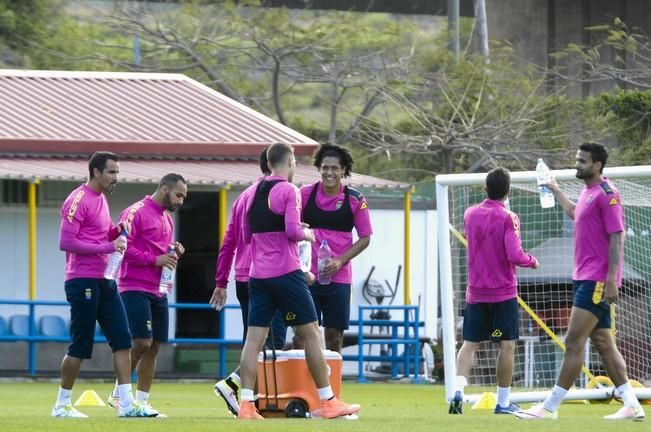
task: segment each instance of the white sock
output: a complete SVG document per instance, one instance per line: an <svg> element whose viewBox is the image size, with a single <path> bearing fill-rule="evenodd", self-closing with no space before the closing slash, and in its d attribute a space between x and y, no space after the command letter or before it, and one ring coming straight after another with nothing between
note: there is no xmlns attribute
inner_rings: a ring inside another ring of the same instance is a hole
<svg viewBox="0 0 651 432"><path fill-rule="evenodd" d="M132 388L131 383L126 384L118 384L118 394L120 401L120 407L125 408L132 406L134 401L132 392Z"/></svg>
<svg viewBox="0 0 651 432"><path fill-rule="evenodd" d="M72 389L64 389L60 387L59 387L56 405L58 407L66 406L71 404L71 401Z"/></svg>
<svg viewBox="0 0 651 432"><path fill-rule="evenodd" d="M147 402L149 397L149 393L138 390L136 392L136 401L139 402Z"/></svg>
<svg viewBox="0 0 651 432"><path fill-rule="evenodd" d="M114 386L114 387L111 394L112 397L117 398L119 397L118 388L118 384L117 379Z"/></svg>
<svg viewBox="0 0 651 432"><path fill-rule="evenodd" d="M499 387L498 385L497 390L497 404L503 408L507 408L510 404L510 387Z"/></svg>
<svg viewBox="0 0 651 432"><path fill-rule="evenodd" d="M546 410L550 412L554 412L558 410L558 408L562 402L565 395L567 394L568 390L561 387L557 385L555 385L552 390L550 394L544 402L543 405Z"/></svg>
<svg viewBox="0 0 651 432"><path fill-rule="evenodd" d="M232 372L229 376L229 378L233 381L239 386L241 386L241 381L240 377L236 372Z"/></svg>
<svg viewBox="0 0 651 432"><path fill-rule="evenodd" d="M247 401L251 402L255 400L254 391L251 389L243 389L245 388L241 389L240 398L241 401Z"/></svg>
<svg viewBox="0 0 651 432"><path fill-rule="evenodd" d="M319 396L321 400L328 400L334 397L334 394L330 385L326 387L322 388L318 388L318 390Z"/></svg>
<svg viewBox="0 0 651 432"><path fill-rule="evenodd" d="M462 397L463 397L465 388L468 384L468 381L466 377L461 375L457 375L455 379L455 392L457 391L461 392Z"/></svg>
<svg viewBox="0 0 651 432"><path fill-rule="evenodd" d="M617 391L621 397L623 401L624 406L634 407L638 407L640 404L629 382L625 382L627 383L623 384L616 388Z"/></svg>

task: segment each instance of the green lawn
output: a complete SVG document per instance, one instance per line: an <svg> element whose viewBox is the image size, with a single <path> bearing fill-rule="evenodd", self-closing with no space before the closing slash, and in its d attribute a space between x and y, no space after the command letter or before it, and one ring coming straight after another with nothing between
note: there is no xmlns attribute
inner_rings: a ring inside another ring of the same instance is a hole
<svg viewBox="0 0 651 432"><path fill-rule="evenodd" d="M167 382L155 384L151 403L158 409L168 415L168 419L118 419L113 409L106 407L84 407L79 409L92 418L86 419L57 419L49 417L58 386L56 382L20 382L0 381L0 431L107 431L116 432L139 431L217 431L222 430L275 432L340 431L360 432L475 431L517 432L528 431L629 431L649 431L649 421L637 423L607 423L600 418L617 410L621 406L616 402L606 405L568 404L561 407L559 421L523 422L509 416L495 416L488 410L472 410L467 405L463 416L448 416L442 385L380 384L363 384L344 383L344 400L363 404L359 420L268 419L262 422L236 421L228 414L222 401L212 393L212 382L196 383ZM112 384L93 381L78 381L73 394L73 401L86 389L95 390L103 399L109 393Z"/></svg>

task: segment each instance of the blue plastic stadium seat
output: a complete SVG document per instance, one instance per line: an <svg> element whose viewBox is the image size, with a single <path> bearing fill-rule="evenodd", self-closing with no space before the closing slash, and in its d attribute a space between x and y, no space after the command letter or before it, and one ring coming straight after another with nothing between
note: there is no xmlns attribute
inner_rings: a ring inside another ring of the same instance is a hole
<svg viewBox="0 0 651 432"><path fill-rule="evenodd" d="M43 336L54 337L67 337L69 333L68 328L65 321L62 317L54 315L45 315L40 318L38 328L39 334Z"/></svg>
<svg viewBox="0 0 651 432"><path fill-rule="evenodd" d="M17 336L29 336L29 315L12 315L9 320L9 330L10 334Z"/></svg>
<svg viewBox="0 0 651 432"><path fill-rule="evenodd" d="M8 329L6 321L4 318L5 317L0 316L0 336L3 336L8 334Z"/></svg>

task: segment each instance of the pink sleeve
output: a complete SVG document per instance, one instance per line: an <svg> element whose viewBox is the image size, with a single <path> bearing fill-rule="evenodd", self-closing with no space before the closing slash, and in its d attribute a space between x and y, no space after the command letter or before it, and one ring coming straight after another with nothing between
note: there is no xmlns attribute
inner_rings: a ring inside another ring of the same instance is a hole
<svg viewBox="0 0 651 432"><path fill-rule="evenodd" d="M299 189L287 182L287 186L278 191L278 199L270 199L272 204L272 211L277 214L284 214L285 218L285 233L291 240L300 241L305 238L300 218L301 210L301 195ZM275 203L281 208L275 208ZM271 193L273 194L274 190L279 188L274 188Z"/></svg>
<svg viewBox="0 0 651 432"><path fill-rule="evenodd" d="M241 218L242 225L241 232L243 239L246 244L251 244L252 232L249 224L248 217L248 213L252 204L255 193L248 195L244 200L242 207L244 212Z"/></svg>
<svg viewBox="0 0 651 432"><path fill-rule="evenodd" d="M350 200L350 204L353 215L353 221L358 237L368 237L373 233L370 218L367 202L362 195L359 201L351 195Z"/></svg>
<svg viewBox="0 0 651 432"><path fill-rule="evenodd" d="M62 218L60 228L59 246L60 250L78 254L94 254L98 253L107 254L113 252L115 248L112 242L102 244L88 243L82 241L77 238L81 225L85 217L86 211L86 207L84 202L80 200L76 209L70 211L71 202L66 202L61 210Z"/></svg>
<svg viewBox="0 0 651 432"><path fill-rule="evenodd" d="M522 248L520 234L520 224L518 216L514 213L509 213L510 217L505 219L504 242L508 260L513 264L522 267L534 267L536 264L536 260L530 255L524 252Z"/></svg>
<svg viewBox="0 0 651 432"><path fill-rule="evenodd" d="M226 230L223 242L219 251L216 268L216 274L215 279L217 287L226 287L230 273L237 245L237 241L241 231L241 218L239 210L240 200L238 199L233 203L230 220Z"/></svg>
<svg viewBox="0 0 651 432"><path fill-rule="evenodd" d="M125 261L145 265L154 265L156 262L156 256L149 252L143 251L138 249L136 239L141 228L142 220L140 213L136 212L131 221L131 230L127 237L127 247L125 253ZM128 208L121 214L120 221L122 222L127 219L130 207Z"/></svg>
<svg viewBox="0 0 651 432"><path fill-rule="evenodd" d="M76 236L76 234L69 230L62 229L60 232L59 246L60 250L77 254L107 254L113 252L115 248L112 242L101 244L93 244L80 241Z"/></svg>
<svg viewBox="0 0 651 432"><path fill-rule="evenodd" d="M624 231L624 225L623 208L621 204L621 199L618 194L606 194L600 196L599 203L599 208L601 212L606 230L608 234Z"/></svg>

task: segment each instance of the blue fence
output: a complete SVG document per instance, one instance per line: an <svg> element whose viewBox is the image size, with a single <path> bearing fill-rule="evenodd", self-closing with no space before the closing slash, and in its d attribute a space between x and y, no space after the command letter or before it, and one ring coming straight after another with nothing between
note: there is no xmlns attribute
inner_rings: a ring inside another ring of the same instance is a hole
<svg viewBox="0 0 651 432"><path fill-rule="evenodd" d="M39 335L36 326L36 306L64 306L69 307L68 303L64 301L40 301L18 300L4 300L0 299L0 305L18 305L28 307L28 325L29 331L25 334L18 335L10 334L0 334L0 342L17 341L28 342L28 358L27 373L32 376L36 374L36 344L42 342L70 342L69 336L55 336ZM242 339L224 339L225 321L225 313L219 313L219 329L217 338L170 338L168 343L173 344L213 344L218 346L220 355L219 362L219 373L221 377L226 376L226 346L230 344L242 344ZM194 309L215 310L211 305L202 303L170 303L168 307L179 309ZM95 342L106 342L106 338L103 335L96 333L95 338ZM226 305L223 309L240 309L239 305Z"/></svg>
<svg viewBox="0 0 651 432"><path fill-rule="evenodd" d="M402 367L404 377L413 374L414 382L420 382L421 346L427 339L419 336L419 329L424 325L419 318L418 306L358 306L358 319L350 321L350 326L357 326L356 343L359 352L354 355L343 355L343 361L358 361L358 382L368 382L364 375L364 363L371 361L390 363L391 376L395 378L402 374L398 371ZM0 330L0 342L20 341L28 343L27 373L32 376L36 375L36 344L44 342L70 342L69 334L63 335L38 334L36 323L36 308L40 306L50 306L69 307L68 303L64 301L0 300L0 305L8 305L23 306L28 308L26 328L18 334ZM226 345L242 345L242 339L225 339L225 313L220 313L217 338L170 338L168 344L203 344L216 345L219 350L219 373L221 377L226 376ZM200 303L169 303L170 308L182 309L213 310L212 305ZM363 354L365 345L383 345L388 347L388 353L375 355ZM378 319L384 312L388 318L388 311L402 312L402 319ZM386 333L372 334L364 332L365 327L386 328ZM96 332L95 342L106 342L106 339L100 332ZM240 309L239 305L226 305L223 309Z"/></svg>

